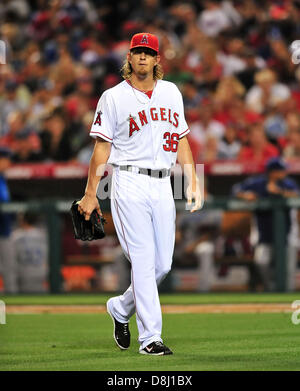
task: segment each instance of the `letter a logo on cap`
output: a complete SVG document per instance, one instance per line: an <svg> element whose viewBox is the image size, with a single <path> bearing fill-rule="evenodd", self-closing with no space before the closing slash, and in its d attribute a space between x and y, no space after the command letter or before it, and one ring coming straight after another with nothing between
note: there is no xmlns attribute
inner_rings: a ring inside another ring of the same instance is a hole
<svg viewBox="0 0 300 391"><path fill-rule="evenodd" d="M159 49L159 44L158 39L155 35L148 33L143 33L145 32L141 33L138 33L133 36L130 43L130 50L137 47L147 47L153 50L158 53Z"/></svg>
<svg viewBox="0 0 300 391"><path fill-rule="evenodd" d="M148 44L148 39L147 35L144 34L141 40L141 44Z"/></svg>

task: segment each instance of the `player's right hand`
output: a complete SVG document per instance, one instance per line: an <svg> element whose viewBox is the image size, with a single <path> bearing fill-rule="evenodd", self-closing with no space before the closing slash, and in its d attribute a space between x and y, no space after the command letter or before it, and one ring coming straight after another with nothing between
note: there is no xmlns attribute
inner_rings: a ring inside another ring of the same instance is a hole
<svg viewBox="0 0 300 391"><path fill-rule="evenodd" d="M98 200L96 196L91 196L86 194L78 203L78 209L80 213L80 214L84 215L85 219L85 220L89 220L92 212L96 209L98 213L103 217L102 212L100 208Z"/></svg>

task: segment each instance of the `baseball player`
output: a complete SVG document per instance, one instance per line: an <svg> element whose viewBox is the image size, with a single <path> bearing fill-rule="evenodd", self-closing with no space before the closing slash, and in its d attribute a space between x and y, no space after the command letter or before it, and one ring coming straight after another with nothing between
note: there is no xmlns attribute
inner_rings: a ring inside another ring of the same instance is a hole
<svg viewBox="0 0 300 391"><path fill-rule="evenodd" d="M18 289L17 282L17 266L15 253L11 235L12 225L12 215L10 214L0 212L0 272L3 278L5 293L17 293ZM4 175L5 171L11 164L11 151L5 147L0 146L0 203L10 202L10 195L7 183Z"/></svg>
<svg viewBox="0 0 300 391"><path fill-rule="evenodd" d="M235 184L232 189L233 196L249 201L254 201L259 198L271 198L269 199L299 197L299 188L295 181L287 175L287 164L280 158L276 157L268 160L265 166L265 174L247 178L243 182ZM254 257L254 263L257 276L265 291L270 291L274 290L274 283L273 272L274 266L272 258L272 245L274 232L272 211L256 210L255 213L258 236L258 241L255 246ZM288 246L288 290L293 288L295 277L295 271L297 263L293 241L293 237L289 235L297 228L297 224L290 209L286 208L285 212L286 226L286 239Z"/></svg>
<svg viewBox="0 0 300 391"><path fill-rule="evenodd" d="M20 225L13 233L12 240L16 256L19 291L21 293L37 293L46 291L46 284L48 273L48 243L46 231L38 223L38 217L35 213L26 212L20 220Z"/></svg>
<svg viewBox="0 0 300 391"><path fill-rule="evenodd" d="M112 177L111 206L112 217L123 252L131 264L131 284L124 294L107 300L107 310L114 322L114 339L120 349L127 349L130 344L129 319L136 312L140 346L139 353L150 355L168 355L173 353L164 343L161 336L162 328L162 316L157 286L165 277L171 268L175 234L175 207L170 180L171 167L176 164L176 158L185 171L188 180L187 197L191 213L200 208L202 204L199 181L196 175L193 159L186 136L189 131L184 115L184 109L181 93L173 83L161 80L163 73L160 64L158 37L148 33L138 33L132 37L126 61L122 69L123 82L105 91L99 100L90 134L96 141L90 164L87 184L84 196L79 203L79 211L88 220L93 210L101 211L96 197L97 187L106 163L111 164L114 168Z"/></svg>

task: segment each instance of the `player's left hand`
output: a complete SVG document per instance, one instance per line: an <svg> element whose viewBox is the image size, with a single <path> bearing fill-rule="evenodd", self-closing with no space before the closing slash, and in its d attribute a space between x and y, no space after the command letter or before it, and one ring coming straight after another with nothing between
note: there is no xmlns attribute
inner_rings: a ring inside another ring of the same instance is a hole
<svg viewBox="0 0 300 391"><path fill-rule="evenodd" d="M192 213L202 208L204 202L203 195L201 191L200 184L198 178L197 178L195 183L190 183L187 188L186 192L187 202L187 208L191 210L189 211ZM192 207L192 203L193 199L195 202L193 206Z"/></svg>

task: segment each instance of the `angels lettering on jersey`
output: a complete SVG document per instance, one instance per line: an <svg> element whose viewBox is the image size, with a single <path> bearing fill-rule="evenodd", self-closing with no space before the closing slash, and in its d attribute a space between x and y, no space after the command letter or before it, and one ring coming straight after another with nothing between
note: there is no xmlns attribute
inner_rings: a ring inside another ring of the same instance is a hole
<svg viewBox="0 0 300 391"><path fill-rule="evenodd" d="M160 108L151 107L150 110L150 115L153 122L158 121L165 121L177 128L179 123L178 121L179 115L177 112L173 112L172 109ZM145 110L140 110L135 117L130 113L127 119L129 123L129 127L128 132L130 138L134 132L140 130L144 125L148 124L148 119Z"/></svg>

